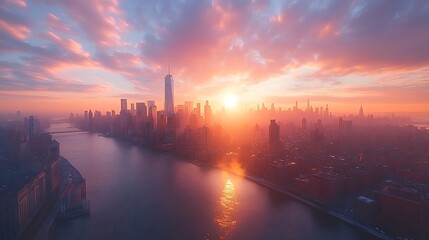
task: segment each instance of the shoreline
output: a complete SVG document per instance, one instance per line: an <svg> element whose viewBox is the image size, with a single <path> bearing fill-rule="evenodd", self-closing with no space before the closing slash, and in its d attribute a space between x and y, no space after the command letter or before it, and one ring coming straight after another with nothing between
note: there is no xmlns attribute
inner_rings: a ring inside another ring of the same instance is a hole
<svg viewBox="0 0 429 240"><path fill-rule="evenodd" d="M385 234L374 228L371 228L360 223L354 220L340 214L332 210L326 209L319 205L295 194L294 194L280 186L270 182L265 179L244 174L244 175L237 174L229 169L214 164L202 162L196 159L192 159L177 155L176 153L169 153L167 154L160 151L154 150L130 140L118 138L114 136L106 136L103 134L99 137L104 137L111 138L133 144L146 150L150 150L154 153L159 154L171 155L177 157L181 160L199 167L209 166L209 167L218 169L243 178L254 183L287 196L314 209L319 211L332 217L358 230L366 233L370 235L379 239L386 240L393 240L394 238ZM97 132L86 131L84 132L91 133L95 133Z"/></svg>
<svg viewBox="0 0 429 240"><path fill-rule="evenodd" d="M392 240L395 239L375 229L366 226L354 220L340 214L332 210L325 209L321 206L304 198L292 193L286 189L280 186L270 182L265 179L244 174L244 175L237 174L230 170L226 168L211 164L201 164L197 161L191 161L185 158L181 158L185 161L194 165L198 167L207 166L221 170L229 173L239 177L242 177L247 180L254 183L287 196L294 200L304 204L312 208L330 216L344 223L349 225L354 228L364 232L379 239L386 240Z"/></svg>
<svg viewBox="0 0 429 240"><path fill-rule="evenodd" d="M73 172L73 178L77 175L81 177L80 173L69 160L64 157L65 156L60 155L59 157L60 165L63 169L60 170L62 175L61 180L59 193L57 197L53 200L52 204L46 214L46 215L36 233L33 239L36 240L40 240L51 239L56 226L58 223L73 219L79 217L84 217L91 214L88 206L87 211L82 211L75 215L71 217L67 218L61 218L61 195L65 193L66 189L67 182L70 181L71 176L71 172ZM67 168L66 171L64 168Z"/></svg>
<svg viewBox="0 0 429 240"><path fill-rule="evenodd" d="M380 239L387 240L391 240L394 239L380 232L375 229L372 229L361 224L353 220L331 210L327 210L316 204L310 201L298 196L279 186L271 183L264 179L257 178L250 176L245 175L244 178L255 183L277 192L283 194L312 208L318 210L347 224L354 228L364 232Z"/></svg>

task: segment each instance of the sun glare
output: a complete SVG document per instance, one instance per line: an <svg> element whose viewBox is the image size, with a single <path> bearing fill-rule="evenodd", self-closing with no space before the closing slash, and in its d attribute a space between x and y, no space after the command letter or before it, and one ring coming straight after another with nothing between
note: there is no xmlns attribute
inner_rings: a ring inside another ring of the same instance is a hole
<svg viewBox="0 0 429 240"><path fill-rule="evenodd" d="M230 94L226 96L225 95L224 102L225 107L230 108L234 108L237 104L238 100L236 96Z"/></svg>

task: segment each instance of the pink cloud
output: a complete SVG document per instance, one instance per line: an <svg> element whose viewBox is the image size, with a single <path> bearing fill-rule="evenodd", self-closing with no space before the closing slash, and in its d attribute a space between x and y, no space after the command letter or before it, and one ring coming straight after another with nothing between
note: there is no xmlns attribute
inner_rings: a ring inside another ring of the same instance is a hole
<svg viewBox="0 0 429 240"><path fill-rule="evenodd" d="M47 16L47 20L48 24L52 30L60 31L61 32L65 33L69 32L70 29L69 28L65 23L63 23L61 19L56 16L56 15L52 13L48 13Z"/></svg>
<svg viewBox="0 0 429 240"><path fill-rule="evenodd" d="M17 39L22 40L26 39L26 38L31 31L29 27L23 25L17 24L9 23L5 21L0 19L0 29L2 29L12 36Z"/></svg>
<svg viewBox="0 0 429 240"><path fill-rule="evenodd" d="M95 56L94 59L98 64L104 68L116 73L120 74L125 77L131 82L134 83L136 89L142 90L143 89L147 89L148 85L154 82L157 82L157 78L159 74L154 71L154 67L149 66L137 55L129 53L123 52L115 51L110 54L100 53Z"/></svg>
<svg viewBox="0 0 429 240"><path fill-rule="evenodd" d="M387 86L391 96L399 95L401 85L409 95L411 89L421 96L423 91L408 85L407 78L413 78L413 84L417 83L415 75L394 76L393 74L410 71L416 71L429 64L429 49L426 44L429 37L429 4L417 1L407 1L390 3L366 0L358 1L345 1L337 0L314 3L307 1L280 3L272 1L229 1L225 0L207 1L137 1L125 2L96 0L92 1L76 0L39 0L51 7L40 19L40 14L28 14L36 4L30 4L25 8L9 5L10 9L0 7L0 49L7 54L19 52L12 61L18 64L5 72L7 79L33 78L40 83L47 80L40 77L47 74L54 79L60 70L76 66L95 66L122 75L134 85L136 90L159 87L159 81L167 71L167 67L170 62L174 76L186 88L213 87L212 93L230 86L247 86L277 77L278 81L289 81L292 74L298 88L321 89L325 86L338 87L347 86L347 76L372 76L374 80L368 83L369 87ZM379 88L368 88L366 93L364 89L342 89L354 95L379 92ZM294 75L302 66L310 66L312 71ZM427 71L419 77L419 84L426 81ZM20 75L18 68L25 68L25 75Z"/></svg>
<svg viewBox="0 0 429 240"><path fill-rule="evenodd" d="M37 67L39 66L31 66L20 64L9 64L0 60L0 68L3 73L0 77L0 88L4 91L41 91L64 92L99 92L105 89L105 85L95 84L87 84L75 79L59 76L48 69Z"/></svg>
<svg viewBox="0 0 429 240"><path fill-rule="evenodd" d="M121 33L129 27L128 23L123 18L123 14L120 8L118 1L113 1L93 0L95 1L78 0L74 1L62 0L56 1L46 0L44 1L50 4L62 6L72 20L74 20L81 29L85 32L89 39L96 42L98 47L103 48L120 45L122 44Z"/></svg>
<svg viewBox="0 0 429 240"><path fill-rule="evenodd" d="M26 0L6 0L7 4L20 7L23 8L27 7L27 5L25 1Z"/></svg>
<svg viewBox="0 0 429 240"><path fill-rule="evenodd" d="M77 56L81 56L83 58L87 58L91 55L90 54L82 49L82 45L75 41L71 39L63 39L51 32L46 32L45 35L46 38L57 44L61 47L61 49L68 51L68 52Z"/></svg>
<svg viewBox="0 0 429 240"><path fill-rule="evenodd" d="M181 14L177 15L167 7L151 17L156 18L165 15L171 16L170 21L165 24L157 24L152 34L148 34L141 45L143 58L164 67L169 59L184 78L197 82L208 81L214 76L248 73L247 81L259 81L284 74L284 69L294 68L307 64L318 67L320 72L307 77L322 77L330 80L353 73L358 74L373 74L381 71L408 70L418 68L429 64L429 49L424 44L429 37L429 24L422 24L429 21L427 8L414 3L393 5L375 2L370 2L356 14L354 2L333 1L317 5L305 1L292 4L284 4L279 13L269 14L270 4L241 3L222 1L216 1L209 4L202 2L188 2L171 6ZM239 48L230 48L237 37L243 40ZM407 5L408 12L403 12L403 5ZM398 14L403 14L399 19Z"/></svg>

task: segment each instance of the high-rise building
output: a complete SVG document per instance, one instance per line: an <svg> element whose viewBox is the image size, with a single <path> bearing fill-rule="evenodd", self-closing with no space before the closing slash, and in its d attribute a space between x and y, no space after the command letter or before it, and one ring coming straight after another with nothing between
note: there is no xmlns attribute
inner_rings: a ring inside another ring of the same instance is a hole
<svg viewBox="0 0 429 240"><path fill-rule="evenodd" d="M84 111L84 125L86 126L88 123L88 111Z"/></svg>
<svg viewBox="0 0 429 240"><path fill-rule="evenodd" d="M193 102L191 101L185 101L185 117L186 121L189 121L189 118L192 113L193 109Z"/></svg>
<svg viewBox="0 0 429 240"><path fill-rule="evenodd" d="M211 121L212 111L208 101L206 101L206 105L204 107L204 119L206 124L209 125L211 124Z"/></svg>
<svg viewBox="0 0 429 240"><path fill-rule="evenodd" d="M93 125L93 114L91 110L89 110L88 116L88 120L89 128L92 129Z"/></svg>
<svg viewBox="0 0 429 240"><path fill-rule="evenodd" d="M134 116L135 116L135 107L134 103L131 103L131 115Z"/></svg>
<svg viewBox="0 0 429 240"><path fill-rule="evenodd" d="M165 104L164 109L166 114L169 115L173 115L174 113L174 83L172 75L171 76L170 71L165 77L165 100L164 104Z"/></svg>
<svg viewBox="0 0 429 240"><path fill-rule="evenodd" d="M359 117L362 118L364 117L364 113L362 105L360 107L359 113Z"/></svg>
<svg viewBox="0 0 429 240"><path fill-rule="evenodd" d="M195 113L198 119L199 118L201 117L201 107L200 103L197 103L196 110L195 108Z"/></svg>
<svg viewBox="0 0 429 240"><path fill-rule="evenodd" d="M145 103L143 102L137 102L136 105L136 113L135 126L137 133L137 134L142 135L144 134L147 117L147 114L148 110Z"/></svg>
<svg viewBox="0 0 429 240"><path fill-rule="evenodd" d="M280 146L280 128L278 124L276 123L274 119L270 121L269 130L269 152L271 155L275 155L278 154Z"/></svg>
<svg viewBox="0 0 429 240"><path fill-rule="evenodd" d="M167 117L165 111L157 111L156 114L157 118L156 116L156 128L160 136L163 136L166 128L167 122Z"/></svg>
<svg viewBox="0 0 429 240"><path fill-rule="evenodd" d="M136 105L136 115L137 117L142 119L146 119L147 115L147 108L145 103L143 102L137 102Z"/></svg>
<svg viewBox="0 0 429 240"><path fill-rule="evenodd" d="M153 123L152 124L153 128L156 129L157 127L157 109L156 105L154 105L149 107L148 120Z"/></svg>
<svg viewBox="0 0 429 240"><path fill-rule="evenodd" d="M122 114L127 113L127 99L121 99L121 111L120 113Z"/></svg>
<svg viewBox="0 0 429 240"><path fill-rule="evenodd" d="M38 129L37 130L38 126L38 122L36 118L32 115L30 117L29 115L28 126L28 132L29 136L34 136L36 133Z"/></svg>
<svg viewBox="0 0 429 240"><path fill-rule="evenodd" d="M325 109L325 114L324 114L327 118L329 115L329 108L327 103Z"/></svg>

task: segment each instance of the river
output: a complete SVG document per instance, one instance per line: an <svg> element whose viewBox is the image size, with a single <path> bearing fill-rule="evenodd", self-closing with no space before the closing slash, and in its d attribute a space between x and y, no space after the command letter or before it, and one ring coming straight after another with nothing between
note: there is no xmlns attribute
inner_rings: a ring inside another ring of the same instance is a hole
<svg viewBox="0 0 429 240"><path fill-rule="evenodd" d="M124 141L100 136L96 133L78 132L54 134L54 138L60 143L61 154L71 162L87 180L87 197L91 204L91 216L78 218L56 225L53 239L233 239L373 239L372 237L346 224L285 196L242 178L218 169L207 167L198 167L175 156L158 154ZM74 130L67 124L54 124L49 131Z"/></svg>

